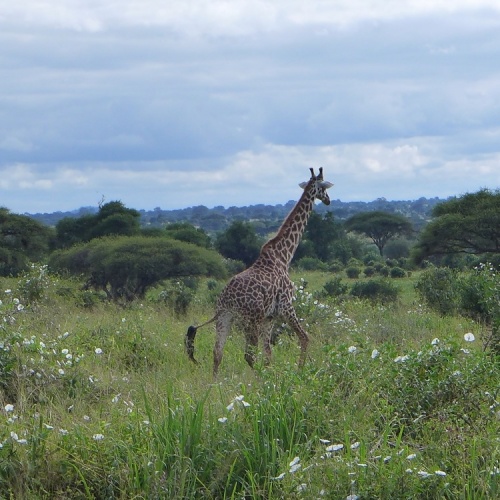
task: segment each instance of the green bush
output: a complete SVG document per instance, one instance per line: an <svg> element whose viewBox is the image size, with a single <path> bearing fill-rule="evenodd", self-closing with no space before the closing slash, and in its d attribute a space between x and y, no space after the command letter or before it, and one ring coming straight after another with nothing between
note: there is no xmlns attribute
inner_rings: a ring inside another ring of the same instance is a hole
<svg viewBox="0 0 500 500"><path fill-rule="evenodd" d="M297 267L305 271L309 271L318 270L327 271L327 265L318 258L310 257L304 257L297 262Z"/></svg>
<svg viewBox="0 0 500 500"><path fill-rule="evenodd" d="M365 276L368 277L372 277L375 273L376 272L375 268L371 266L367 266L363 271Z"/></svg>
<svg viewBox="0 0 500 500"><path fill-rule="evenodd" d="M378 271L379 274L384 277L388 277L390 272L389 268L386 266L381 266L379 270Z"/></svg>
<svg viewBox="0 0 500 500"><path fill-rule="evenodd" d="M358 282L353 285L350 294L355 297L362 299L367 299L376 302L380 302L386 304L396 301L400 290L390 282L383 279L379 279L377 280L371 280L364 282Z"/></svg>
<svg viewBox="0 0 500 500"><path fill-rule="evenodd" d="M360 270L358 267L354 267L350 266L351 267L346 268L346 273L347 277L352 279L356 279L358 278L360 274Z"/></svg>
<svg viewBox="0 0 500 500"><path fill-rule="evenodd" d="M195 284L187 280L170 280L162 291L158 294L158 300L165 303L177 316L181 316L185 315L195 295L197 287L197 283Z"/></svg>
<svg viewBox="0 0 500 500"><path fill-rule="evenodd" d="M327 296L333 297L337 297L346 294L348 290L348 285L342 283L342 279L340 277L336 277L331 280L327 281L324 285L324 290Z"/></svg>
<svg viewBox="0 0 500 500"><path fill-rule="evenodd" d="M460 297L460 293L457 284L457 271L447 268L440 268L430 267L423 272L416 284L415 288L420 298L426 305L442 314L451 314L457 310Z"/></svg>
<svg viewBox="0 0 500 500"><path fill-rule="evenodd" d="M400 267L393 267L392 269L391 267L390 274L391 278L404 278L406 275L406 271Z"/></svg>

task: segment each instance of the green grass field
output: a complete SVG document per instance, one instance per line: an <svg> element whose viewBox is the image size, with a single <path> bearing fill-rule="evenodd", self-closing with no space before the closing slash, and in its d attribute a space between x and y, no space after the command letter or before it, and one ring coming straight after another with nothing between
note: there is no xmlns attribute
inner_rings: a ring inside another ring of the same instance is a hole
<svg viewBox="0 0 500 500"><path fill-rule="evenodd" d="M236 330L227 342L218 380L212 380L213 326L199 331L196 341L197 366L188 362L182 342L188 325L209 319L213 312L213 295L203 281L185 315L178 317L157 299L159 290L151 292L147 299L127 307L104 303L84 308L77 282L49 279L41 300L28 304L21 299L17 279L1 279L0 288L0 499L66 499L319 498L338 499L411 498L488 499L500 497L500 363L482 347L486 333L480 325L460 317L440 317L419 304L413 288L415 277L395 280L402 293L397 305L384 306L356 300L341 303L319 298L315 294L332 275L310 272L292 275L298 286L308 285L297 293L296 307L312 338L306 368L297 369L298 343L284 329L274 347L272 365L251 370L243 359L243 340Z"/></svg>

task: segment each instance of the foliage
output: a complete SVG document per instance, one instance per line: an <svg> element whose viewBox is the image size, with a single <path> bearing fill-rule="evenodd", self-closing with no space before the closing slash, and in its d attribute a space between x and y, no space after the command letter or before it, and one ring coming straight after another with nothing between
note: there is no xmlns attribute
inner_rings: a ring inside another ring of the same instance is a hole
<svg viewBox="0 0 500 500"><path fill-rule="evenodd" d="M415 286L417 292L424 303L429 307L437 311L441 314L450 314L458 311L459 295L459 291L457 287L458 280L457 277L457 271L447 268L442 268L430 267L421 274Z"/></svg>
<svg viewBox="0 0 500 500"><path fill-rule="evenodd" d="M198 281L187 279L181 280L175 279L177 280L169 280L162 288L162 289L158 295L158 301L166 304L177 316L185 316L186 313L195 295L196 290L198 286Z"/></svg>
<svg viewBox="0 0 500 500"><path fill-rule="evenodd" d="M436 206L433 211L435 219L424 228L420 235L418 243L414 249L413 256L416 261L420 262L432 256L436 256L459 253L479 254L488 253L500 253L500 190L492 191L483 189L475 193L469 193L459 198L451 199Z"/></svg>
<svg viewBox="0 0 500 500"><path fill-rule="evenodd" d="M43 260L48 253L50 244L53 234L50 228L46 227L28 216L13 214L5 208L0 208L0 276L7 276L11 275L15 276L29 268L30 262L37 262Z"/></svg>
<svg viewBox="0 0 500 500"><path fill-rule="evenodd" d="M430 268L423 272L415 286L418 293L428 306L442 314L460 314L471 317L490 326L491 334L487 342L493 350L500 353L500 280L497 269L491 264L482 263L472 270L462 272L446 268Z"/></svg>
<svg viewBox="0 0 500 500"><path fill-rule="evenodd" d="M242 261L248 267L256 260L259 255L261 246L261 242L257 235L255 230L251 223L239 221L235 221L231 225L225 232L219 234L216 239L215 246L222 255L230 259Z"/></svg>
<svg viewBox="0 0 500 500"><path fill-rule="evenodd" d="M21 276L18 283L19 298L28 305L33 304L42 300L45 298L47 291L51 285L51 280L48 274L48 267L45 265L38 265L32 264L30 269Z"/></svg>
<svg viewBox="0 0 500 500"><path fill-rule="evenodd" d="M347 277L352 279L356 279L358 278L360 273L360 269L359 268L354 266L351 266L346 268L346 273Z"/></svg>
<svg viewBox="0 0 500 500"><path fill-rule="evenodd" d="M112 237L102 238L52 254L49 264L50 268L61 272L66 271L74 275L83 274L87 279L87 287L104 291L111 300L130 300L143 297L148 289L165 279L177 277L202 275L220 277L226 273L219 255L215 252L195 245L170 239L138 236L139 237Z"/></svg>
<svg viewBox="0 0 500 500"><path fill-rule="evenodd" d="M60 220L56 226L56 243L59 248L68 248L75 244L83 242L87 242L93 239L109 235L133 236L138 234L140 230L140 213L136 210L125 207L123 203L119 201L113 201L101 205L97 213L93 215L87 214L77 218L71 217L66 217Z"/></svg>
<svg viewBox="0 0 500 500"><path fill-rule="evenodd" d="M390 274L391 278L402 278L406 276L406 271L400 267L393 267L392 269L391 267Z"/></svg>
<svg viewBox="0 0 500 500"><path fill-rule="evenodd" d="M325 294L330 297L337 297L342 296L346 294L348 290L348 285L342 282L342 278L338 276L326 282L323 287Z"/></svg>
<svg viewBox="0 0 500 500"><path fill-rule="evenodd" d="M330 261L333 257L333 250L332 246L334 242L345 237L345 233L340 223L334 220L334 214L331 212L327 212L322 216L313 210L310 216L303 237L305 242L310 242L315 257L325 262Z"/></svg>
<svg viewBox="0 0 500 500"><path fill-rule="evenodd" d="M412 225L408 219L403 216L380 211L375 211L356 214L345 222L345 228L350 231L354 231L365 235L369 237L377 247L382 257L384 248L391 238L396 236L411 235L413 231Z"/></svg>
<svg viewBox="0 0 500 500"><path fill-rule="evenodd" d="M385 257L392 259L398 259L403 257L406 258L410 256L410 248L409 244L407 240L398 239L396 240L392 240L387 243L384 248L384 253Z"/></svg>
<svg viewBox="0 0 500 500"><path fill-rule="evenodd" d="M399 289L390 282L383 279L376 279L374 280L360 281L355 283L350 290L351 295L360 299L365 299L386 304L396 301L399 294Z"/></svg>
<svg viewBox="0 0 500 500"><path fill-rule="evenodd" d="M296 260L295 266L306 271L317 270L327 270L327 265L323 261L317 258L313 257L304 257L297 261Z"/></svg>
<svg viewBox="0 0 500 500"><path fill-rule="evenodd" d="M188 223L174 223L166 226L165 230L167 235L172 238L177 240L195 244L196 245L205 248L210 248L212 243L210 238L204 230L196 227Z"/></svg>

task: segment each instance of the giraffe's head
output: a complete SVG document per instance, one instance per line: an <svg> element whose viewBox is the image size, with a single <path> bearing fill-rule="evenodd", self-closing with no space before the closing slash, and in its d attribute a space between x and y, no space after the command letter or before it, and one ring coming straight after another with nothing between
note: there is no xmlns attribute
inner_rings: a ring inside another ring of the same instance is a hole
<svg viewBox="0 0 500 500"><path fill-rule="evenodd" d="M307 182L302 182L299 186L305 190L309 190L312 196L316 199L320 200L326 205L330 205L330 199L326 190L333 186L333 183L323 180L323 169L321 166L319 169L319 174L316 176L313 168L310 168L311 174L311 179Z"/></svg>

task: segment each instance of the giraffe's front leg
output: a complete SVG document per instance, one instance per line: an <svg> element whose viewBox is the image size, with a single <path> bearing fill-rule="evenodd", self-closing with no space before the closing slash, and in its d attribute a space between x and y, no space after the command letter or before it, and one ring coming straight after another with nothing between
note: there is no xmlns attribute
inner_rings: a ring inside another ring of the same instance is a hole
<svg viewBox="0 0 500 500"><path fill-rule="evenodd" d="M295 311L291 305L282 313L284 319L292 329L296 335L297 335L301 351L299 361L299 367L301 368L305 365L307 349L309 342L309 337L307 333L303 328L299 320L296 315Z"/></svg>

